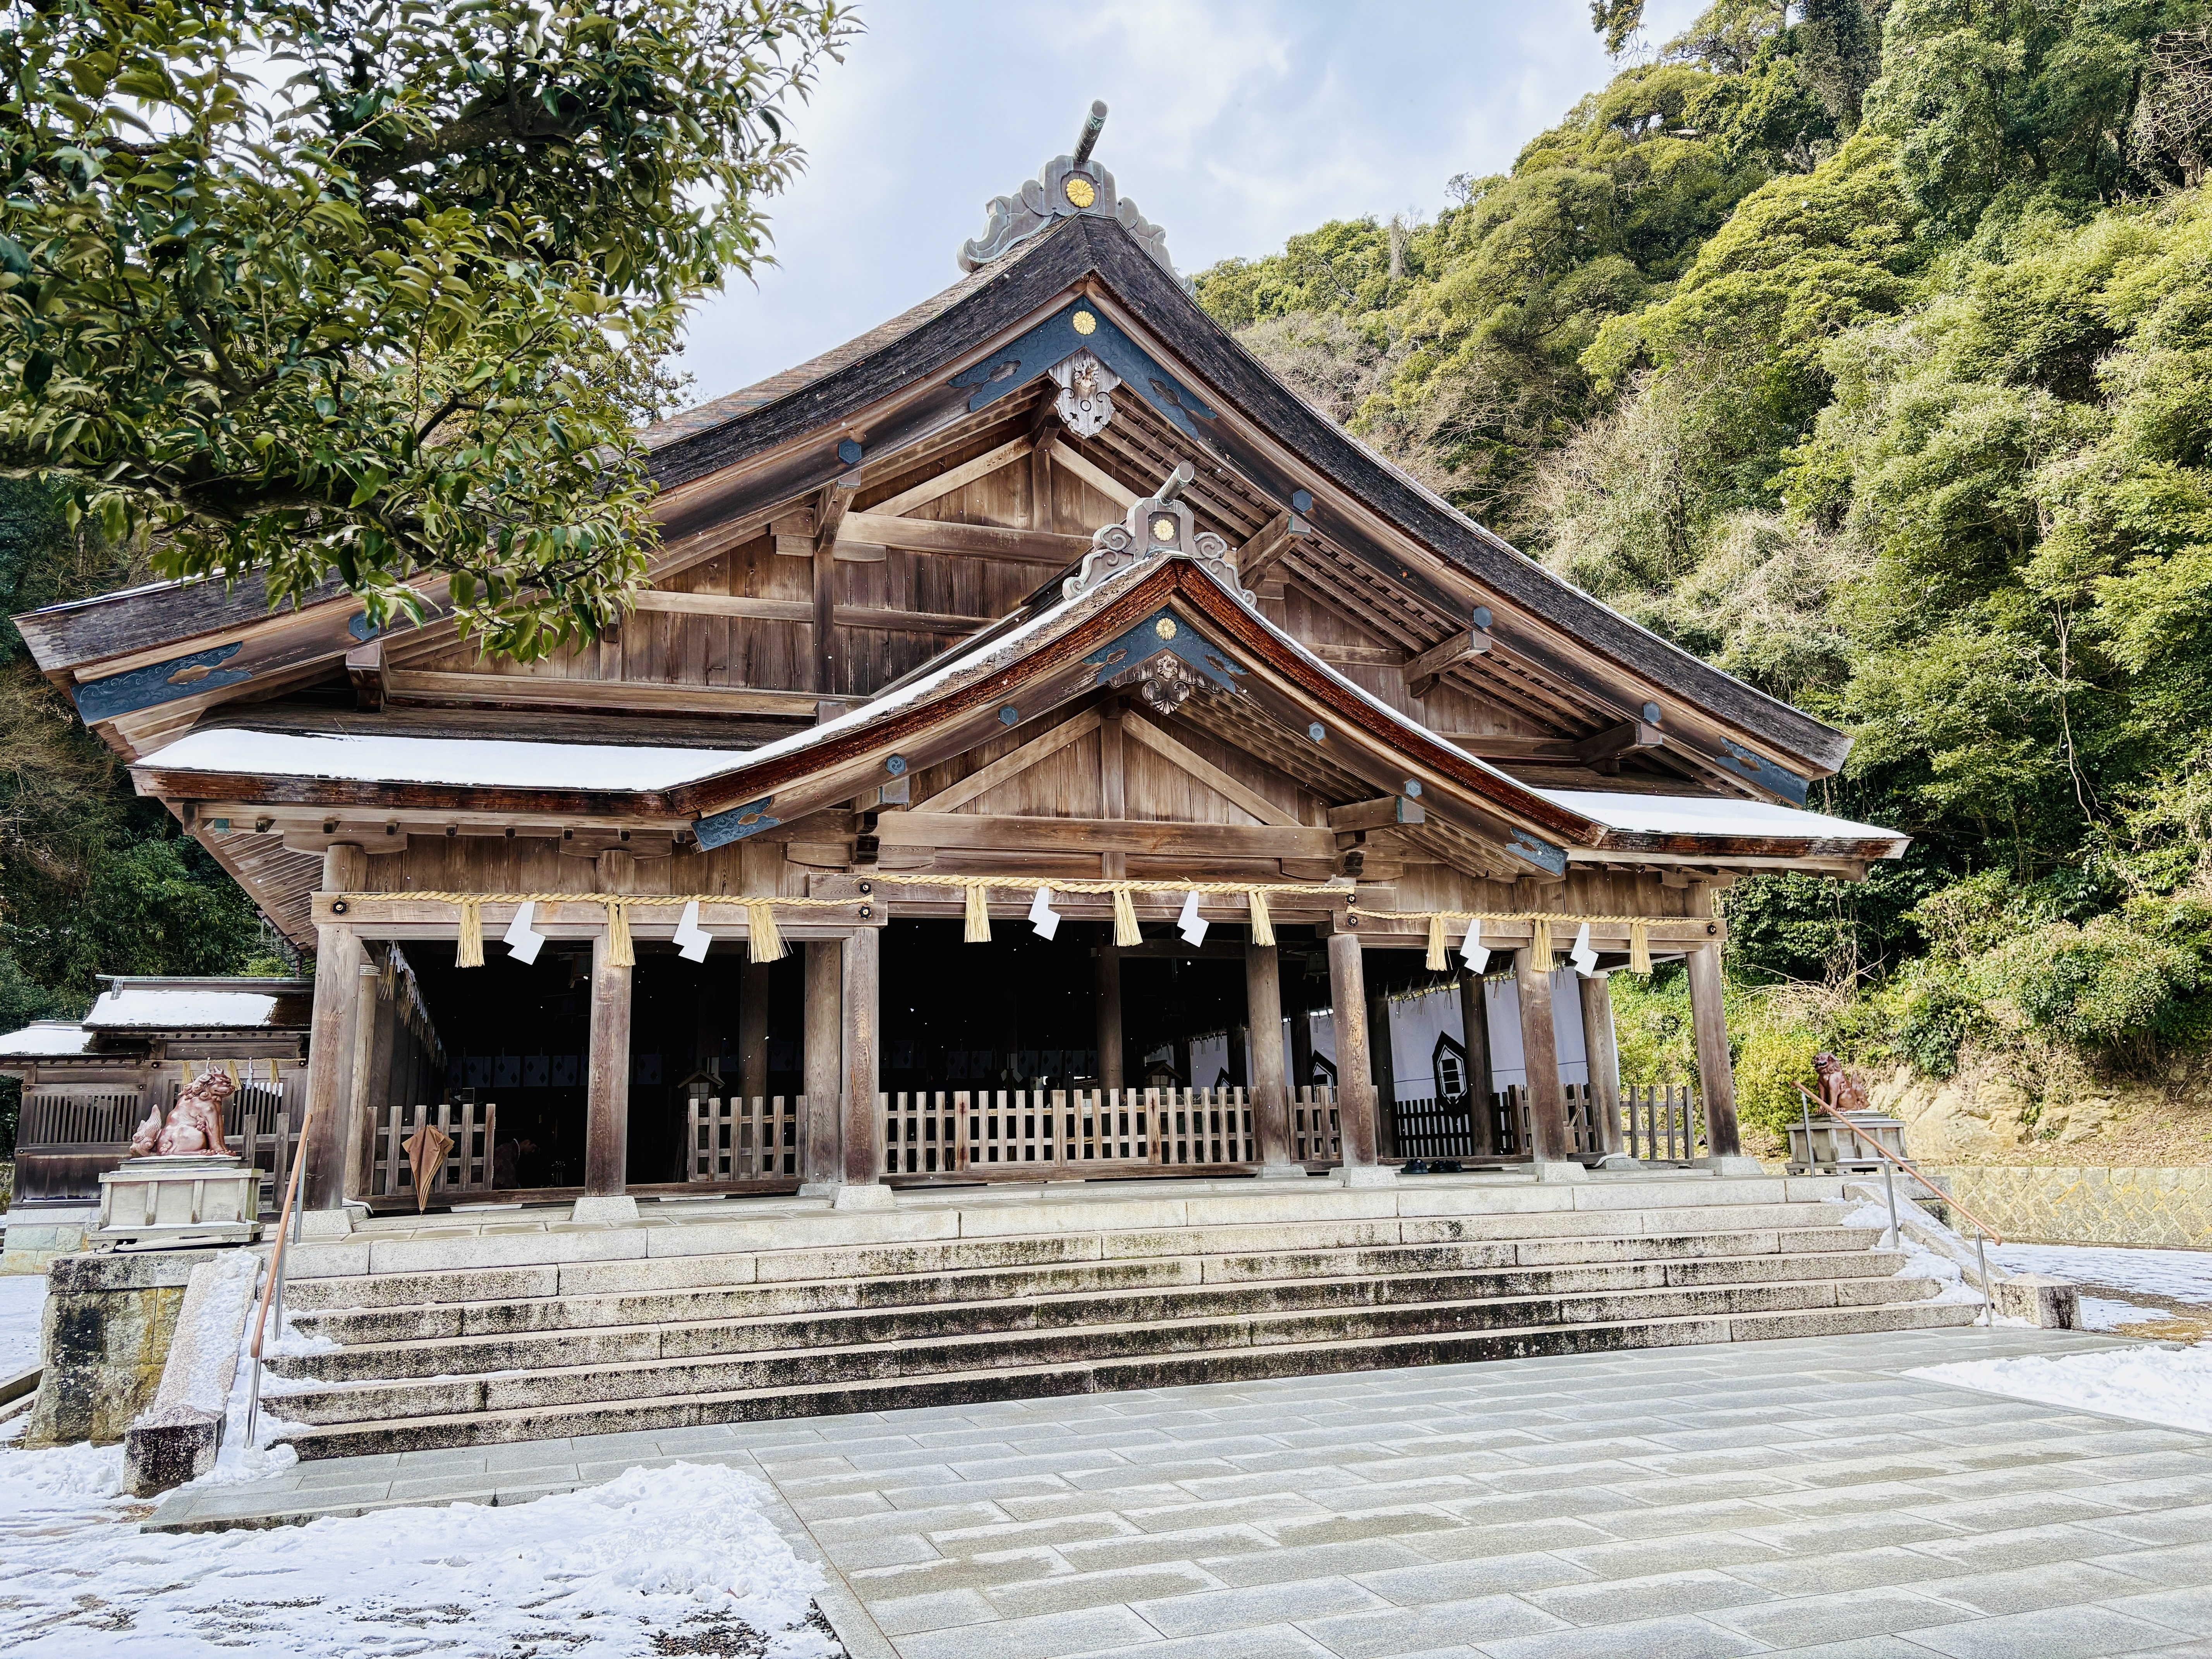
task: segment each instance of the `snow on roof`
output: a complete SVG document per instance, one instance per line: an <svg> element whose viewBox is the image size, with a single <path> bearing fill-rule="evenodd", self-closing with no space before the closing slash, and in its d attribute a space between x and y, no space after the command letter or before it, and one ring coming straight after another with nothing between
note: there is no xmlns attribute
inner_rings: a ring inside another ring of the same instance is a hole
<svg viewBox="0 0 2212 1659"><path fill-rule="evenodd" d="M1826 840L1906 840L1899 831L1771 803L1706 796L1686 797L1621 793L1537 789L1532 793L1616 830L1635 833L1752 836L1781 836Z"/></svg>
<svg viewBox="0 0 2212 1659"><path fill-rule="evenodd" d="M96 1030L293 1029L297 1021L278 1019L279 1002L289 1000L297 1007L301 999L258 991L161 988L126 983L102 993L84 1020L85 1026Z"/></svg>
<svg viewBox="0 0 2212 1659"><path fill-rule="evenodd" d="M171 769L466 786L629 791L659 790L712 775L750 757L742 750L331 733L274 732L241 727L190 732L141 762Z"/></svg>
<svg viewBox="0 0 2212 1659"><path fill-rule="evenodd" d="M80 1056L88 1052L94 1036L77 1022L64 1020L40 1020L16 1031L0 1036L0 1059L58 1058Z"/></svg>

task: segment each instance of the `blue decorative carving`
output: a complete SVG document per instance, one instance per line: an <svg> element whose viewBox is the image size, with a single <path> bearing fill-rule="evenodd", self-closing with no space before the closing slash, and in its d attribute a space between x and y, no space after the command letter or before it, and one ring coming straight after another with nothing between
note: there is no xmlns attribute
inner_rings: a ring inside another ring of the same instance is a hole
<svg viewBox="0 0 2212 1659"><path fill-rule="evenodd" d="M1204 437L1196 422L1214 422L1216 413L1091 304L1079 301L1002 348L997 354L953 377L949 385L959 388L975 388L968 405L971 413L981 410L1046 375L1051 368L1079 349L1087 349L1142 394L1165 418L1194 440ZM1079 313L1091 320L1091 332L1079 332L1075 320Z"/></svg>
<svg viewBox="0 0 2212 1659"><path fill-rule="evenodd" d="M1565 850L1515 827L1510 831L1512 845L1511 850L1524 860L1553 875L1565 875L1567 862Z"/></svg>
<svg viewBox="0 0 2212 1659"><path fill-rule="evenodd" d="M252 672L219 666L242 649L242 641L236 641L86 683L75 689L74 696L82 720L90 724L249 680Z"/></svg>
<svg viewBox="0 0 2212 1659"><path fill-rule="evenodd" d="M854 440L848 439L840 441L836 447L836 453L840 461L847 466L857 465L863 460L865 453L863 445Z"/></svg>
<svg viewBox="0 0 2212 1659"><path fill-rule="evenodd" d="M1098 670L1095 684L1102 685L1163 653L1172 654L1198 671L1203 677L1231 692L1240 690L1235 677L1243 677L1249 672L1168 609L1164 607L1108 646L1091 654L1085 662Z"/></svg>
<svg viewBox="0 0 2212 1659"><path fill-rule="evenodd" d="M780 820L766 813L774 800L770 796L697 819L693 827L701 848L708 850L731 844L778 825Z"/></svg>
<svg viewBox="0 0 2212 1659"><path fill-rule="evenodd" d="M1724 755L1716 757L1717 765L1765 792L1780 797L1800 808L1806 805L1808 796L1808 781L1731 741L1723 739Z"/></svg>

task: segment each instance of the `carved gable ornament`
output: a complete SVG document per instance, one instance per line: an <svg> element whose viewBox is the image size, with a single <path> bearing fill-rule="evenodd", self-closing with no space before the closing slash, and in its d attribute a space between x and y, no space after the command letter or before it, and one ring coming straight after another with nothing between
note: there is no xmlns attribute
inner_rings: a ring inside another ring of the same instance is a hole
<svg viewBox="0 0 2212 1659"><path fill-rule="evenodd" d="M1072 599L1118 573L1152 559L1180 555L1198 564L1248 606L1255 605L1255 593L1242 586L1224 539L1214 532L1197 531L1190 507L1180 499L1181 492L1194 477L1194 468L1187 461L1180 465L1153 496L1133 502L1124 522L1105 526L1093 532L1091 551L1085 555L1079 570L1062 582L1063 599Z"/></svg>
<svg viewBox="0 0 2212 1659"><path fill-rule="evenodd" d="M1105 103L1095 100L1073 155L1062 155L1047 164L1036 179L1024 182L1015 195L995 197L987 204L988 222L983 235L963 243L957 258L962 270L970 273L1003 255L1018 243L1066 217L1085 216L1109 218L1120 224L1171 275L1175 273L1162 228L1146 221L1131 200L1119 197L1112 173L1091 158L1108 113Z"/></svg>

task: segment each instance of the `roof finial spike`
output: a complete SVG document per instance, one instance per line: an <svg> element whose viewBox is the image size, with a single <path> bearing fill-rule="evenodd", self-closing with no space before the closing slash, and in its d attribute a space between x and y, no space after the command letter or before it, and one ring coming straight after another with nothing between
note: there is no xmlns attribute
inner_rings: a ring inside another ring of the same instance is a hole
<svg viewBox="0 0 2212 1659"><path fill-rule="evenodd" d="M1079 167L1088 161L1100 137L1109 112L1107 104L1102 100L1096 100L1092 103L1073 156L1073 164Z"/></svg>
<svg viewBox="0 0 2212 1659"><path fill-rule="evenodd" d="M1171 503L1177 500L1184 488L1194 480L1194 465L1186 459L1179 464L1168 476L1152 499L1163 503Z"/></svg>

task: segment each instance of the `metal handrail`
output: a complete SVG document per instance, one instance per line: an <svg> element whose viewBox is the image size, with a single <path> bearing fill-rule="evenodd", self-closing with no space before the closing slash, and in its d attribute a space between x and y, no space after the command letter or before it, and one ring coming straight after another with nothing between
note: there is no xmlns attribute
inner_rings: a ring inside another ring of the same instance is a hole
<svg viewBox="0 0 2212 1659"><path fill-rule="evenodd" d="M1985 1222L1920 1174L1912 1163L1890 1152L1877 1139L1800 1084L1796 1085L1806 1135L1806 1167L1809 1174L1814 1163L1809 1106L1815 1106L1869 1146L1882 1160L1888 1211L1890 1248L1895 1249L1900 1240L1892 1168L1900 1168L1942 1201L1947 1209L1964 1218L1975 1226L1978 1274L1990 1324L1994 1322L1994 1304L1984 1241L2002 1246L2002 1239Z"/></svg>

